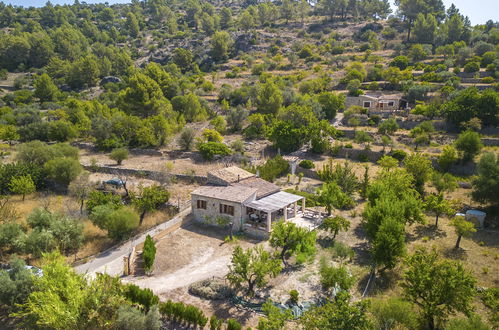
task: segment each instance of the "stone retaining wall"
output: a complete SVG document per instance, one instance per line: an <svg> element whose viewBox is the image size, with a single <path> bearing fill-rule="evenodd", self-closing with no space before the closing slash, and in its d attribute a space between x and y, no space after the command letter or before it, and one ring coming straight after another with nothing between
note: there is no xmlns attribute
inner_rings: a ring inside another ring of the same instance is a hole
<svg viewBox="0 0 499 330"><path fill-rule="evenodd" d="M158 178L170 177L174 177L176 180L184 182L191 183L206 184L207 180L205 176L194 175L178 174L166 174L161 172L148 170L141 170L126 168L120 168L109 166L102 166L82 165L87 171L119 175L132 176L150 179L153 180L158 180Z"/></svg>

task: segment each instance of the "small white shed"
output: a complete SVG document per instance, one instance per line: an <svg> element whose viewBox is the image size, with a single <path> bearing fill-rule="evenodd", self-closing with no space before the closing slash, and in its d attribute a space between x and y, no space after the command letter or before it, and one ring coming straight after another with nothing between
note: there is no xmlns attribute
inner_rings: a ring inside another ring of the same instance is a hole
<svg viewBox="0 0 499 330"><path fill-rule="evenodd" d="M466 213L466 219L470 221L475 221L479 223L480 227L480 228L484 228L484 222L486 215L486 213L481 211L475 210L468 210Z"/></svg>

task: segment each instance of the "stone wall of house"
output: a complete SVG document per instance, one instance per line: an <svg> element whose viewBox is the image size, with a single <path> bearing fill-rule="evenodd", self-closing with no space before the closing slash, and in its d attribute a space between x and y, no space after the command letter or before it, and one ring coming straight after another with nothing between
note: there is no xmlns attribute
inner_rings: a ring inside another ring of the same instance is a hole
<svg viewBox="0 0 499 330"><path fill-rule="evenodd" d="M246 216L245 207L240 203L233 202L191 194L191 202L192 212L194 220L200 223L217 226L226 226L226 222L232 221L234 233L241 230ZM220 212L220 204L230 205L234 207L234 215L222 214ZM197 200L203 200L207 202L207 206L206 209L197 209Z"/></svg>

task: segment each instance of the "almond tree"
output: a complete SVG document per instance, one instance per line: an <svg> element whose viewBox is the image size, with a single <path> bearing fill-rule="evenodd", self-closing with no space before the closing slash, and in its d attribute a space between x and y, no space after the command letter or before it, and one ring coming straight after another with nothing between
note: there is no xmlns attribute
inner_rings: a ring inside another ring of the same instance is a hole
<svg viewBox="0 0 499 330"><path fill-rule="evenodd" d="M428 251L423 248L419 248L416 252L407 259L407 269L403 276L402 286L405 298L419 307L429 329L435 329L438 324L436 321L443 321L450 315L458 313L468 313L473 309L471 304L476 291L475 287L476 281L470 272L466 271L461 263L454 261L439 258L436 250Z"/></svg>
<svg viewBox="0 0 499 330"><path fill-rule="evenodd" d="M227 276L228 281L238 289L242 289L245 284L246 286L246 295L253 295L256 287L260 288L266 285L270 277L275 277L281 272L281 264L279 260L273 258L269 252L264 250L263 247L259 246L245 250L244 250L238 245L234 250L232 257L231 265L229 265L229 272Z"/></svg>

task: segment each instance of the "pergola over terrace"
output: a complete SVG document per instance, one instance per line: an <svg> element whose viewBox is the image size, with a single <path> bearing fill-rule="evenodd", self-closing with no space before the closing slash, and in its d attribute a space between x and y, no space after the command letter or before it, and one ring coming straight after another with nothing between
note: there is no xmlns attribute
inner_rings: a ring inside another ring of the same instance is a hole
<svg viewBox="0 0 499 330"><path fill-rule="evenodd" d="M282 191L278 192L258 200L255 200L244 203L244 206L267 214L267 231L270 232L271 230L272 219L276 218L275 214L282 210L284 217L285 222L288 218L288 207L293 206L293 217L297 217L298 213L298 201L302 201L301 206L303 214L305 211L305 197L300 196L289 193Z"/></svg>

